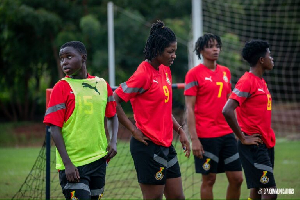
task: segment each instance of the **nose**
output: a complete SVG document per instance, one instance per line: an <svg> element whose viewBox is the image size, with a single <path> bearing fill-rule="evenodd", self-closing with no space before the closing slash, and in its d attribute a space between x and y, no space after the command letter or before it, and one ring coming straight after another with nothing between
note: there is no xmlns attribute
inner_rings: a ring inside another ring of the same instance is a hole
<svg viewBox="0 0 300 200"><path fill-rule="evenodd" d="M61 66L64 66L66 64L67 60L68 59L62 58L61 58L60 62Z"/></svg>
<svg viewBox="0 0 300 200"><path fill-rule="evenodd" d="M176 54L174 53L170 56L174 59L176 58Z"/></svg>

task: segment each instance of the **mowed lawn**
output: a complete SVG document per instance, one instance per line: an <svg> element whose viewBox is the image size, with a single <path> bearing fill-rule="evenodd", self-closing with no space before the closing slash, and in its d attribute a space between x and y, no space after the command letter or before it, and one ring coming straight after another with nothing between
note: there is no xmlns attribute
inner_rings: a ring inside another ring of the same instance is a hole
<svg viewBox="0 0 300 200"><path fill-rule="evenodd" d="M0 148L0 199L11 199L20 188L35 162L41 148ZM129 151L129 143L120 141L118 144L118 154L116 158L112 159L107 168L107 181L104 199L111 198L119 199L124 198L129 199L127 198L137 199L142 198L140 190L136 180L136 176L132 160ZM298 154L300 146L300 141L291 141L284 139L278 139L277 142L275 152L275 168L274 172L278 188L289 188L294 189L294 194L279 195L277 199L300 199L300 158ZM184 158L179 142L175 144L177 150L182 172L182 176L185 195L187 199L199 199L200 186L201 180L201 175L194 173L193 156L189 159ZM219 174L214 189L214 195L215 199L224 199L226 194L227 182L225 174ZM244 181L242 188L241 199L247 199L249 192ZM58 193L60 194L60 190L57 186ZM52 184L58 185L58 181Z"/></svg>

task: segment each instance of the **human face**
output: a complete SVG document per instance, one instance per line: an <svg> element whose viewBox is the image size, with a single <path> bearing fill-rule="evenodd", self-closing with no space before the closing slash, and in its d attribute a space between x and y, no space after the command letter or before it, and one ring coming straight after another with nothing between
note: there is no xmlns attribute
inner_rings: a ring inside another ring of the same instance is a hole
<svg viewBox="0 0 300 200"><path fill-rule="evenodd" d="M178 42L171 42L169 46L165 48L163 52L159 55L158 54L157 59L160 65L161 64L162 64L166 66L171 66L173 63L176 57L177 43Z"/></svg>
<svg viewBox="0 0 300 200"><path fill-rule="evenodd" d="M205 47L204 45L204 49L200 51L201 54L204 59L215 61L218 59L219 55L221 49L220 46L215 39L211 39Z"/></svg>
<svg viewBox="0 0 300 200"><path fill-rule="evenodd" d="M75 77L79 76L79 77L83 75L83 69L82 67L85 62L86 55L81 55L77 50L72 47L68 46L60 50L59 54L60 60L60 64L64 73L69 76L73 76Z"/></svg>
<svg viewBox="0 0 300 200"><path fill-rule="evenodd" d="M272 70L274 66L273 57L272 58L271 53L269 49L268 47L267 52L264 58L263 57L261 61L263 66L265 70Z"/></svg>

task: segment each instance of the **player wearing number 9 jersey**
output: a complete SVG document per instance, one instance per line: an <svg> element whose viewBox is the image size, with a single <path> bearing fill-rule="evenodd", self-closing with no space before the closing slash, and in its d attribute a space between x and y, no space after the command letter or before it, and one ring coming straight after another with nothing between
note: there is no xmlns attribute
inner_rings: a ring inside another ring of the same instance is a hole
<svg viewBox="0 0 300 200"><path fill-rule="evenodd" d="M61 46L59 54L61 67L66 76L54 86L44 119L44 123L50 126L52 137L57 149L56 154L56 167L59 171L60 184L66 199L100 199L103 194L105 184L106 164L106 160L110 159L116 155L117 151L116 145L117 141L118 122L116 114L116 104L114 100L112 90L103 78L88 75L86 67L87 53L84 44L78 41L70 41ZM107 123L109 134L111 136L109 144L107 141L104 124L105 117L107 117Z"/></svg>
<svg viewBox="0 0 300 200"><path fill-rule="evenodd" d="M201 54L203 58L203 64L196 66L189 71L186 76L185 81L186 86L184 91L187 114L187 121L192 143L192 149L195 161L196 173L201 173L202 177L201 190L200 194L201 199L213 199L213 186L215 182L217 173L226 172L229 184L226 199L239 199L240 195L240 188L243 180L242 176L240 159L237 150L237 142L231 129L222 114L222 110L231 92L231 85L230 81L231 75L227 67L217 64L217 60L222 46L221 40L219 36L210 33L204 35L197 40L195 51L199 58Z"/></svg>
<svg viewBox="0 0 300 200"><path fill-rule="evenodd" d="M130 145L130 149L137 173L137 176L144 199L162 199L164 194L167 199L184 199L180 169L175 149L172 145L173 135L173 130L179 133L181 145L185 150L187 158L189 157L190 147L185 133L172 114L172 79L170 67L173 63L176 57L177 44L175 35L171 29L165 26L163 22L158 21L152 25L150 32L144 51L145 59L129 79L118 87L114 93L114 95L117 105L117 113L120 123L124 125L132 134ZM125 114L121 106L121 102L131 101L134 117L136 122L135 127Z"/></svg>

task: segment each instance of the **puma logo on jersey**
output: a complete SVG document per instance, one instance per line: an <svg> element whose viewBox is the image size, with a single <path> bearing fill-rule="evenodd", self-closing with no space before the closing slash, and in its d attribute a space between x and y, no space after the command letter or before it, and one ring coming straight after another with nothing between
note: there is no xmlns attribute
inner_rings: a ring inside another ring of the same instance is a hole
<svg viewBox="0 0 300 200"><path fill-rule="evenodd" d="M212 82L212 80L211 76L209 77L205 77L205 80L208 80Z"/></svg>
<svg viewBox="0 0 300 200"><path fill-rule="evenodd" d="M152 81L158 83L158 81L156 80L154 80Z"/></svg>
<svg viewBox="0 0 300 200"><path fill-rule="evenodd" d="M259 88L258 87L258 91L264 92L264 90Z"/></svg>
<svg viewBox="0 0 300 200"><path fill-rule="evenodd" d="M96 87L95 85L94 87L87 83L82 83L82 86L85 87L95 90L100 96L100 93ZM97 84L97 83L96 82L96 84Z"/></svg>

